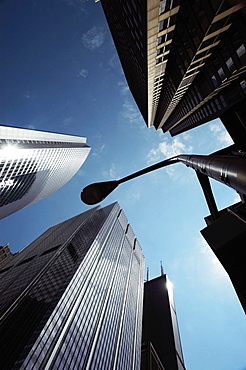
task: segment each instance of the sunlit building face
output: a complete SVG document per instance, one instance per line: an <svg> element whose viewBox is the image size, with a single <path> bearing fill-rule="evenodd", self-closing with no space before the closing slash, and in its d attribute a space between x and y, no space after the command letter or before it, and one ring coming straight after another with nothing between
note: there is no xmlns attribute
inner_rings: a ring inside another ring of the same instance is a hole
<svg viewBox="0 0 246 370"><path fill-rule="evenodd" d="M38 131L10 127L0 126L0 218L3 218L53 193L70 180L83 164L90 150L86 143L86 139L82 137L50 133Z"/></svg>

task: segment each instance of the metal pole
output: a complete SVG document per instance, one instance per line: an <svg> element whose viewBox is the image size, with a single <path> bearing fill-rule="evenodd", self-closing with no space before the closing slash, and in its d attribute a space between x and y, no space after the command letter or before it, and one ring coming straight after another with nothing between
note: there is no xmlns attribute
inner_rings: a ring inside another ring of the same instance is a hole
<svg viewBox="0 0 246 370"><path fill-rule="evenodd" d="M226 156L212 155L208 156L192 155L178 155L178 160L184 164L205 175L225 184L230 187L234 188L236 190L241 194L246 194L246 159L241 157L231 156Z"/></svg>

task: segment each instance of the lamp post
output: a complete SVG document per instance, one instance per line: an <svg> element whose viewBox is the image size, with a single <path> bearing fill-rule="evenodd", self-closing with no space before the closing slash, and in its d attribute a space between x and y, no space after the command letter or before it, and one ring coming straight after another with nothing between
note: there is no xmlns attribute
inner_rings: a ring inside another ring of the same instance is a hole
<svg viewBox="0 0 246 370"><path fill-rule="evenodd" d="M208 177L210 177L227 185L233 188L241 194L246 194L246 159L241 157L233 156L209 155L210 156L192 155L178 155L178 156L170 158L131 174L119 180L116 180L91 184L84 188L81 193L81 198L84 203L88 205L93 205L99 203L104 199L119 185L134 178L153 171L179 162L184 164L189 167L193 168L196 172L206 198L212 217L216 219L217 209L212 193Z"/></svg>

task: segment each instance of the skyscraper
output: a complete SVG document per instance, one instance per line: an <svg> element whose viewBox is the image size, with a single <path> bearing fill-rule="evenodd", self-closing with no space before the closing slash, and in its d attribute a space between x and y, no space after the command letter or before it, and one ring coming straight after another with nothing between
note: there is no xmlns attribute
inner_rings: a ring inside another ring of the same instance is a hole
<svg viewBox="0 0 246 370"><path fill-rule="evenodd" d="M202 0L117 0L113 1L101 0L102 5L119 57L130 89L148 127L152 126L165 132L170 131L171 135L176 135L220 116L233 137L239 129L246 136L243 129L246 125L245 112L244 108L246 97L246 10L244 1L238 1L220 0L216 1ZM242 139L238 133L238 140ZM233 118L234 124L230 123Z"/></svg>
<svg viewBox="0 0 246 370"><path fill-rule="evenodd" d="M4 126L0 126L0 219L5 217L53 193L69 181L81 167L89 153L90 149L86 144L86 139L82 137L18 128Z"/></svg>
<svg viewBox="0 0 246 370"><path fill-rule="evenodd" d="M142 357L142 361L141 370L151 370L157 368L149 366L149 356L153 356L153 361L158 365L159 360L165 370L184 370L185 368L181 345L176 312L173 295L173 290L172 285L168 279L167 275L165 274L144 283L144 301L143 310ZM162 369L160 365L158 369Z"/></svg>
<svg viewBox="0 0 246 370"><path fill-rule="evenodd" d="M13 368L30 369L136 369L140 369L143 286L143 254L123 211L116 202L103 208L96 207L50 228L28 246L17 254L0 269L1 282L0 286L1 346L0 370Z"/></svg>

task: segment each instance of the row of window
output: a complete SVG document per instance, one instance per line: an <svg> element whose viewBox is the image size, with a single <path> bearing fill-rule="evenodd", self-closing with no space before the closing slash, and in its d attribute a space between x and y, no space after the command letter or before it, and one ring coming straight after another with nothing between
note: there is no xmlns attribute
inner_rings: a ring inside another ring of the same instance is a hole
<svg viewBox="0 0 246 370"><path fill-rule="evenodd" d="M180 5L179 13L171 18L174 25L175 25L174 36L172 32L165 35L165 41L167 41L169 36L171 42L167 45L157 49L157 55L161 56L155 60L160 64L164 59L168 57L166 72L169 74L174 85L174 92L165 93L162 89L162 85L155 84L154 89L154 102L153 107L159 103L160 95L162 98L161 104L162 108L158 108L158 115L164 122L175 108L188 88L195 78L201 68L208 70L210 83L203 83L202 89L198 89L203 99L224 81L243 67L246 62L246 54L245 45L242 37L245 33L245 27L239 17L237 23L233 27L228 24L228 17L232 15L235 10L233 7L229 9L225 4L220 9L219 15L214 17L215 12L208 3L202 3L198 1L196 6L188 2ZM231 31L225 35L228 37L218 44L218 39L229 27ZM168 25L165 20L160 22L159 29L165 29ZM165 76L163 82L166 91L169 88ZM162 56L163 52L171 50L168 56ZM211 51L216 50L212 61ZM163 36L157 41L160 43L164 41ZM160 118L156 118L156 122L160 125ZM163 119L163 112L167 112L165 117ZM176 89L180 86L180 91ZM208 34L204 37L206 31ZM197 51L198 46L201 48Z"/></svg>
<svg viewBox="0 0 246 370"><path fill-rule="evenodd" d="M237 77L236 73L239 69L238 77L241 69L245 64L246 60L246 51L245 46L239 38L239 33L237 32L231 35L231 39L237 41L235 44L238 45L236 49L231 48L229 53L228 44L227 42L220 51L217 51L211 59L209 64L204 67L190 89L186 92L187 96L183 105L183 108L179 107L179 113L175 113L176 117L173 122L177 122L181 117L205 98L224 82L233 77L233 79ZM211 103L211 111L218 112L218 108ZM223 107L225 107L227 103L223 102ZM210 105L208 105L208 109L210 110ZM172 81L174 79L172 74ZM206 115L206 108L204 112Z"/></svg>
<svg viewBox="0 0 246 370"><path fill-rule="evenodd" d="M208 70L203 72L207 73L206 78L204 75L199 76L198 81L193 84L188 91L182 102L179 106L177 111L175 111L175 116L170 119L170 124L175 123L189 112L201 102L205 98L210 94L213 93L214 89L219 86L216 78L216 83L215 81L215 74L211 73L212 69L208 68L206 69ZM205 120L211 119L211 116L215 117L219 116L221 111L225 109L229 105L223 94L219 94L218 90L218 95L214 98L209 100L198 109L197 108L197 112L192 112L193 117L189 117L189 125L197 122L200 120L204 121ZM240 72L238 75L232 76L226 79L226 84L232 80L240 77ZM242 92L245 91L245 86L244 82L245 80L241 78L238 84L242 87ZM222 81L219 83L222 84Z"/></svg>
<svg viewBox="0 0 246 370"><path fill-rule="evenodd" d="M27 257L35 251L43 254L34 259L35 263L27 269L22 272L24 285L19 281L14 280L12 272L15 272L16 268L14 266L11 273L12 277L12 281L21 292L25 288L25 284L28 284L28 280L25 276L28 271L33 273L32 277L37 278L36 277L43 265L39 267L41 260L46 259L45 264L51 262L51 257L53 258L53 262L49 266L42 278L38 280L29 291L29 295L37 298L41 302L48 302L59 289L60 284L66 279L67 271L64 275L64 267L68 266L68 274L74 266L74 262L71 257L69 259L69 254L66 245L61 247L58 252L58 256L55 256L55 260L50 254L43 252L50 250L49 246L55 241L59 242L61 239L69 241L71 236L78 227L80 225L83 229L87 222L92 223L90 226L90 230L94 229L96 231L99 223L102 221L102 212L98 211L98 213L92 210L66 221L49 229L34 242L15 257L18 259L23 258L23 254ZM86 234L87 229L82 231L83 240L88 239ZM25 351L22 352L22 361L25 357ZM12 289L10 286L8 290L11 294ZM88 241L87 248L91 245ZM41 353L40 357L43 357L44 353ZM55 252L54 248L51 248L54 252ZM28 320L27 316L24 320ZM86 219L88 221L84 223Z"/></svg>
<svg viewBox="0 0 246 370"><path fill-rule="evenodd" d="M134 303L130 297L132 307L126 308L122 311L124 304L128 299L123 299L124 295L129 293L126 287L129 275L133 283L131 288L135 291L133 300L137 303L139 286L135 284L136 273L140 274L139 263L131 270L129 266L133 252L132 247L129 243L119 222L113 222L109 218L100 231L92 246L88 251L84 260L64 294L62 299L49 320L41 335L43 339L37 342L25 364L31 368L36 360L40 365L45 358L47 350L53 348L54 354L49 356L50 360L49 365L58 367L59 369L77 366L83 367L83 363L88 363L90 353L93 347L96 354L91 359L92 368L106 368L110 361L117 361L115 355L118 331L120 326L120 313L125 311L123 323L127 320L129 328L125 328L128 336L134 333L130 328L134 328L135 316L131 314ZM132 348L128 353L128 359L122 359L120 368L128 370L130 361L134 352ZM118 351L118 356L125 356L125 351ZM124 340L128 342L129 338L121 337L120 343ZM104 324L100 327L99 320L104 320ZM107 236L110 228L110 237ZM62 329L67 326L66 332Z"/></svg>

